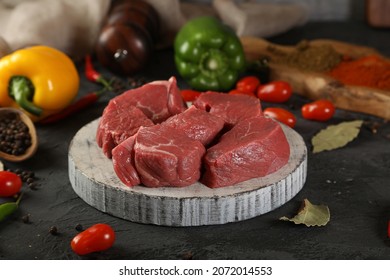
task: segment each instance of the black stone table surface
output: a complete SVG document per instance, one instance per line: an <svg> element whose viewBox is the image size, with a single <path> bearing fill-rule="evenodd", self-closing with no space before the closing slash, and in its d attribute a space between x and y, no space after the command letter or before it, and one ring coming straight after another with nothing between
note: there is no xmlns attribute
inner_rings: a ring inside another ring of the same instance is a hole
<svg viewBox="0 0 390 280"><path fill-rule="evenodd" d="M130 259L252 259L390 259L390 241L387 237L387 223L390 218L390 123L379 118L338 109L333 119L325 124L302 119L299 108L309 100L295 94L287 104L281 105L292 111L297 117L296 131L302 135L308 148L308 170L306 184L296 197L276 210L249 220L222 225L178 228L134 223L100 212L80 199L72 189L68 176L68 147L75 133L86 124L99 117L112 94L108 94L92 106L54 125L38 125L39 148L34 157L21 163L2 162L8 168L34 171L39 186L34 191L24 186L25 192L18 212L10 218L0 223L0 259L7 260L23 259L27 260L42 259ZM278 44L294 44L304 39L329 38L376 48L385 55L390 56L390 29L374 29L361 22L313 22L268 39ZM71 250L70 241L78 233L75 228L78 223L86 228L96 223L108 223L115 229L117 238L113 247L107 251L80 257ZM358 119L363 120L364 124L357 138L346 146L337 150L312 154L311 138L327 125ZM283 216L293 216L305 197L315 204L329 205L331 221L324 227L308 227L278 220ZM156 51L152 62L140 76L148 81L165 80L175 75L178 79L181 88L188 86L180 78L174 66L172 49ZM85 79L80 62L81 86L79 96L100 88ZM59 233L53 236L49 231L54 225ZM22 217L29 214L29 223L22 222ZM106 76L111 74L95 64Z"/></svg>

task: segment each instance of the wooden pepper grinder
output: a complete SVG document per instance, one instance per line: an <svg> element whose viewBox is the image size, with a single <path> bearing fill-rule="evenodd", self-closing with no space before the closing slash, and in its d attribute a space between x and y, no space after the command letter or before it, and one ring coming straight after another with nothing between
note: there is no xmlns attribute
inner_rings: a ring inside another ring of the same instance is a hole
<svg viewBox="0 0 390 280"><path fill-rule="evenodd" d="M390 1L388 0L366 0L366 17L368 24L374 27L390 27Z"/></svg>

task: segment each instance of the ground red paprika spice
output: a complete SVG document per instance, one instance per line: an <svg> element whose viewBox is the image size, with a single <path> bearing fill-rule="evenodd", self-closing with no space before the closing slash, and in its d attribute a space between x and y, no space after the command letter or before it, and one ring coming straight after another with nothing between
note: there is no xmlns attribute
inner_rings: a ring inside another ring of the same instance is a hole
<svg viewBox="0 0 390 280"><path fill-rule="evenodd" d="M329 72L329 75L345 84L349 85L370 87L385 90L390 90L390 61L384 59L377 55L368 55L355 60L349 59L345 59Z"/></svg>

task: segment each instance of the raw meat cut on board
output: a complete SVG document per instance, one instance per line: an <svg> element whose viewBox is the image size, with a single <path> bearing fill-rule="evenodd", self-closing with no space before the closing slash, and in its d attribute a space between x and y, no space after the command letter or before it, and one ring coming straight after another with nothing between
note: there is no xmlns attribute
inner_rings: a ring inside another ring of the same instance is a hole
<svg viewBox="0 0 390 280"><path fill-rule="evenodd" d="M231 126L236 124L239 121L244 119L263 115L261 108L260 101L258 98L245 95L234 95L215 92L207 92L201 94L193 103L194 106L198 108L206 111L216 116L223 118L227 124Z"/></svg>
<svg viewBox="0 0 390 280"><path fill-rule="evenodd" d="M103 113L98 128L96 137L98 145L103 149L103 153L109 158L111 158L111 150L126 139L136 133L140 126L149 126L163 121L172 116L183 112L186 108L176 83L176 79L172 77L167 81L154 81L138 88L129 90L110 100Z"/></svg>
<svg viewBox="0 0 390 280"><path fill-rule="evenodd" d="M117 175L122 182L126 185L130 187L138 185L141 183L139 176L135 167L134 158L134 148L135 140L137 133L127 139L119 145L112 150L112 161L114 170Z"/></svg>
<svg viewBox="0 0 390 280"><path fill-rule="evenodd" d="M204 160L204 166L205 170L201 182L211 188L215 188L233 185L253 178L262 177L272 173L284 166L289 160L290 151L289 144L283 131L279 123L270 118L262 117L255 117L238 122L232 129L223 135L218 143L207 150Z"/></svg>
<svg viewBox="0 0 390 280"><path fill-rule="evenodd" d="M102 148L104 154L110 159L112 155L111 152L113 148L137 132L140 126L151 126L155 124L139 109L128 103L121 103L109 102L105 109L99 122L96 137L98 146Z"/></svg>
<svg viewBox="0 0 390 280"><path fill-rule="evenodd" d="M178 130L160 125L156 125L151 127L142 127L138 132L134 146L134 160L137 171L142 183L146 186L151 187L162 187L167 186L178 187L182 187L190 185L198 181L201 173L201 166L202 158L205 153L205 149L201 142L189 138Z"/></svg>
<svg viewBox="0 0 390 280"><path fill-rule="evenodd" d="M176 79L172 77L167 81L155 81L144 85L138 88L131 89L114 98L111 102L122 104L126 103L134 106L143 111L145 115L155 123L161 123L171 116L175 115L182 112L187 108L181 96L179 88L177 86Z"/></svg>
<svg viewBox="0 0 390 280"><path fill-rule="evenodd" d="M113 151L113 163L115 172L121 181L126 185L130 187L137 185L141 183L147 187L161 187L165 186L182 187L190 185L194 183L200 179L201 165L202 158L205 153L205 149L201 142L196 140L191 139L182 132L168 126L158 125L150 127L141 127L135 135L129 138L119 145Z"/></svg>
<svg viewBox="0 0 390 280"><path fill-rule="evenodd" d="M263 115L259 98L244 95L232 95L215 92L203 92L188 109L184 103L174 77L166 81L155 81L135 89L129 90L111 100L105 109L99 123L96 138L105 155L111 157L115 172L120 180L129 187L140 185L153 188L162 187L186 187L199 181L208 187L215 188L230 186L252 179L266 176L280 169L289 161L290 147L280 123Z"/></svg>
<svg viewBox="0 0 390 280"><path fill-rule="evenodd" d="M198 109L193 105L184 112L171 117L161 124L164 126L168 126L183 132L190 138L194 140L198 140L205 146L211 143L222 129L223 129L224 125L224 120L221 118L213 115L203 110Z"/></svg>

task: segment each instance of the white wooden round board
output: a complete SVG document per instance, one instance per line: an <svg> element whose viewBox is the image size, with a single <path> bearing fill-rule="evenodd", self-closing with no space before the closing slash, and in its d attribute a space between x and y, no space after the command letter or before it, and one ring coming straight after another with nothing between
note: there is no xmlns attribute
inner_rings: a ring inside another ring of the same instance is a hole
<svg viewBox="0 0 390 280"><path fill-rule="evenodd" d="M165 187L161 188L149 188L142 186L128 187L123 184L115 174L111 160L106 157L97 145L95 138L98 123L98 119L81 128L74 137L69 147L69 177L72 186L77 195L90 205L105 213L134 222L170 226L196 226L222 224L240 221L252 218L276 209L290 200L301 190L306 180L307 166L307 149L301 136L289 127L282 125L290 146L290 158L288 163L279 170L267 176L246 181L232 186L214 189L209 188L199 182L184 188Z"/></svg>

